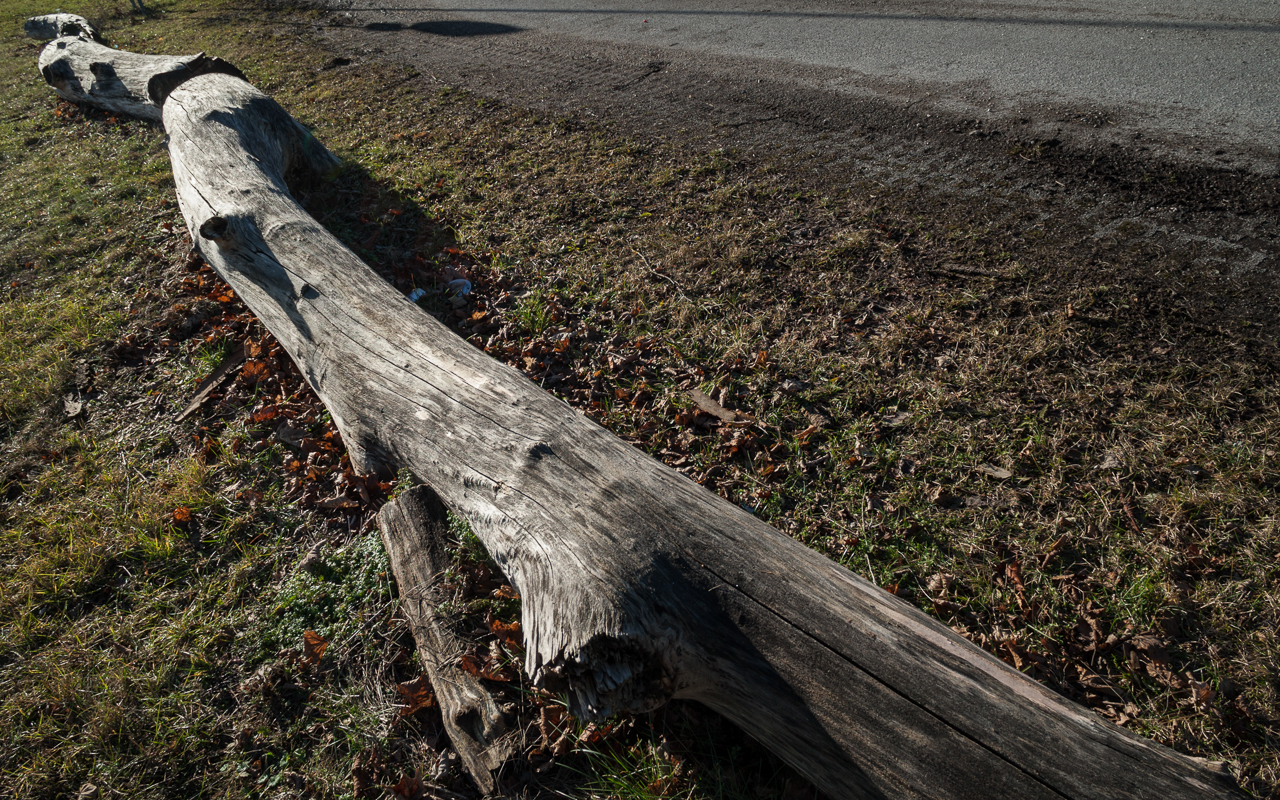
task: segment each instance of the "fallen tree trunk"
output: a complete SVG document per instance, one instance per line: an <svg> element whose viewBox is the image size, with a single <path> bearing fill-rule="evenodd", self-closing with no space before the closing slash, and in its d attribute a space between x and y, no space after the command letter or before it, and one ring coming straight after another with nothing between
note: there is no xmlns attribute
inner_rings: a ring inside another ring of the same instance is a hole
<svg viewBox="0 0 1280 800"><path fill-rule="evenodd" d="M59 37L42 50L38 63L43 78L60 96L72 102L88 104L106 110L155 121L161 120L161 105L170 90L191 77L203 74L222 73L244 78L239 70L225 61L199 53L188 56L149 56L117 50L102 43L100 35L85 18L67 14L55 14L29 19L24 27L27 35L33 38Z"/></svg>
<svg viewBox="0 0 1280 800"><path fill-rule="evenodd" d="M62 13L31 17L24 24L24 32L28 37L43 40L65 37L77 37L87 39L101 44L105 44L100 34L88 20L78 15Z"/></svg>
<svg viewBox="0 0 1280 800"><path fill-rule="evenodd" d="M515 371L490 359L401 296L307 214L289 194L284 176L292 170L329 171L337 161L275 102L236 76L208 73L182 82L161 99L181 211L202 253L287 349L335 419L355 466L368 472L408 467L466 519L521 595L528 672L542 686L567 692L573 713L590 718L653 708L673 697L696 699L739 724L834 799L883 797L1174 798L1242 796L1225 773L1130 733L1053 693L916 610L624 443Z"/></svg>

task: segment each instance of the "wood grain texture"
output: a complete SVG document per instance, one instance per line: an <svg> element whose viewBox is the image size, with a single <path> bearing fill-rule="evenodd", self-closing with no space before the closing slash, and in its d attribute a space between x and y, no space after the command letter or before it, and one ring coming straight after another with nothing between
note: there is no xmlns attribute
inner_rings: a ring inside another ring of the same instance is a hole
<svg viewBox="0 0 1280 800"><path fill-rule="evenodd" d="M400 601L442 711L443 722L450 739L463 764L485 796L498 792L497 774L513 751L516 740L508 734L505 717L479 679L461 668L458 659L465 647L435 610L438 605L450 599L439 591L440 577L451 564L443 541L446 535L445 508L432 489L417 486L384 505L377 517L382 539L388 554L399 592Z"/></svg>
<svg viewBox="0 0 1280 800"><path fill-rule="evenodd" d="M57 13L29 18L24 24L24 32L27 37L42 40L48 40L63 37L79 37L102 43L103 39L100 34L86 18L78 15L63 13Z"/></svg>
<svg viewBox="0 0 1280 800"><path fill-rule="evenodd" d="M202 53L185 56L147 56L120 51L80 35L64 35L48 44L39 55L38 66L46 82L67 101L87 104L110 111L153 121L160 121L162 104L170 89L186 80L199 74L222 73L244 78L238 69L223 60L206 56Z"/></svg>
<svg viewBox="0 0 1280 800"><path fill-rule="evenodd" d="M624 443L526 379L457 337L398 293L301 209L288 192L284 176L294 170L329 171L334 158L271 99L236 77L213 74L191 78L172 91L163 107L180 207L204 255L288 350L333 415L356 468L368 471L408 467L469 522L521 596L528 671L537 682L567 693L573 713L589 718L652 708L673 697L696 699L725 715L803 773L831 798L1175 798L1243 796L1225 774L1122 729L1049 691L916 610Z"/></svg>

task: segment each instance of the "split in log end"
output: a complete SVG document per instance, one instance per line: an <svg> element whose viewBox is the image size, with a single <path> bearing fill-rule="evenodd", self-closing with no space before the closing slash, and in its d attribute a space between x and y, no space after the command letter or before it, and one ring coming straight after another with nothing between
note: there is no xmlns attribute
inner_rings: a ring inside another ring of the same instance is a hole
<svg viewBox="0 0 1280 800"><path fill-rule="evenodd" d="M600 721L617 714L638 714L653 711L668 702L673 697L674 671L664 660L664 645L646 636L627 637L616 634L599 634L574 653L564 655L551 664L543 663L531 673L536 685L554 693L565 693L570 712L580 719ZM535 629L539 620L526 620L526 630ZM531 654L531 661L543 654ZM565 624L558 619L552 624Z"/></svg>

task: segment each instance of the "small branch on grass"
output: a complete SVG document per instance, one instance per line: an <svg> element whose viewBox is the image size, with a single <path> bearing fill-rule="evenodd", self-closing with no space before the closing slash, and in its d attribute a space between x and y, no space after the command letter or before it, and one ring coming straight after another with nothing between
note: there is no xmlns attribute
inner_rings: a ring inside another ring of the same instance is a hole
<svg viewBox="0 0 1280 800"><path fill-rule="evenodd" d="M242 343L238 348L228 355L211 374L201 381L197 386L192 399L188 405L177 417L176 421L181 422L195 413L218 387L236 371L246 361L246 349Z"/></svg>
<svg viewBox="0 0 1280 800"><path fill-rule="evenodd" d="M507 733L505 718L480 680L460 667L454 654L462 652L463 646L437 612L432 590L450 563L443 542L445 534L445 508L436 494L422 485L408 491L383 506L377 521L400 593L400 598L421 658L439 702L446 731L463 764L485 796L498 792L496 774L513 752L516 739Z"/></svg>
<svg viewBox="0 0 1280 800"><path fill-rule="evenodd" d="M1130 497L1127 493L1122 493L1121 498L1122 506L1126 516L1130 528L1135 535L1141 536L1142 530L1135 514L1133 504Z"/></svg>
<svg viewBox="0 0 1280 800"><path fill-rule="evenodd" d="M685 294L679 283L669 276L664 274L653 267L643 253L632 246L632 251L643 261L646 267L652 274L669 282L681 297L688 303L689 299Z"/></svg>

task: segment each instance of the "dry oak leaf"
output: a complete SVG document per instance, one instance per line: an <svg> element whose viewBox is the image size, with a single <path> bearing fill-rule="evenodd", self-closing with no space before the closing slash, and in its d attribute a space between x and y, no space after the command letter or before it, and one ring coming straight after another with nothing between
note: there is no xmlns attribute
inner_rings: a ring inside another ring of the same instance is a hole
<svg viewBox="0 0 1280 800"><path fill-rule="evenodd" d="M491 596L495 598L518 600L520 596L513 587L508 584L503 584L494 590Z"/></svg>
<svg viewBox="0 0 1280 800"><path fill-rule="evenodd" d="M304 657L307 662L313 665L317 665L320 661L322 656L328 645L326 640L311 630L306 630L303 635L304 641Z"/></svg>
<svg viewBox="0 0 1280 800"><path fill-rule="evenodd" d="M429 708L435 705L436 701L431 685L427 676L423 675L406 683L397 684L397 690L405 704L398 712L401 717L410 716L423 709Z"/></svg>
<svg viewBox="0 0 1280 800"><path fill-rule="evenodd" d="M502 664L496 659L491 656L486 658L473 653L465 653L458 658L458 665L465 671L477 677L498 682L512 682L518 677L513 668Z"/></svg>
<svg viewBox="0 0 1280 800"><path fill-rule="evenodd" d="M500 639L509 644L518 648L522 648L522 638L521 625L519 621L508 623L493 618L489 623L490 631Z"/></svg>
<svg viewBox="0 0 1280 800"><path fill-rule="evenodd" d="M957 576L950 573L936 573L928 578L926 586L927 590L932 594L939 595L945 595L957 582Z"/></svg>
<svg viewBox="0 0 1280 800"><path fill-rule="evenodd" d="M251 359L246 361L239 374L241 379L246 383L255 384L269 376L271 372L270 367L261 360Z"/></svg>
<svg viewBox="0 0 1280 800"><path fill-rule="evenodd" d="M353 793L355 797L360 798L372 796L375 787L373 780L368 770L361 766L353 765L351 772L353 781Z"/></svg>
<svg viewBox="0 0 1280 800"><path fill-rule="evenodd" d="M426 787L418 778L411 776L405 776L394 786L388 788L394 797L401 798L405 800L420 800L426 797Z"/></svg>
<svg viewBox="0 0 1280 800"><path fill-rule="evenodd" d="M1192 692L1192 700L1196 707L1203 711L1208 709L1211 703L1216 699L1217 692L1210 688L1207 682L1202 682L1188 676L1190 685Z"/></svg>
<svg viewBox="0 0 1280 800"><path fill-rule="evenodd" d="M975 468L976 471L998 480L1005 480L1012 477L1013 473L1009 470L989 464L981 464Z"/></svg>
<svg viewBox="0 0 1280 800"><path fill-rule="evenodd" d="M1171 661L1163 642L1158 638L1149 634L1139 634L1127 642L1127 648L1131 666L1136 667L1139 662L1148 662L1156 667L1167 667ZM1148 670L1153 676L1157 676L1157 672L1148 665Z"/></svg>

